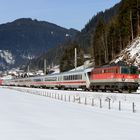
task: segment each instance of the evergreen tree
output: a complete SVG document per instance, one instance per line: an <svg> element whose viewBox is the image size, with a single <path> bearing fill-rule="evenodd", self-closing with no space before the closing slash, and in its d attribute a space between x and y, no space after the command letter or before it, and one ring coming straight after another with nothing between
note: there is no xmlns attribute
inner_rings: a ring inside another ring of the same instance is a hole
<svg viewBox="0 0 140 140"><path fill-rule="evenodd" d="M62 72L70 70L74 68L74 64L76 63L74 63L75 57L75 48L77 48L77 66L83 65L84 61L83 52L82 50L76 42L74 42L70 44L69 45L65 50L63 55L60 60L60 71Z"/></svg>
<svg viewBox="0 0 140 140"><path fill-rule="evenodd" d="M93 39L92 45L94 54L93 54L96 61L95 62L96 65L100 65L104 63L107 63L108 61L108 51L107 40L107 36L106 25L103 19L104 18L100 18L100 19L96 27L96 30L95 31L92 39Z"/></svg>

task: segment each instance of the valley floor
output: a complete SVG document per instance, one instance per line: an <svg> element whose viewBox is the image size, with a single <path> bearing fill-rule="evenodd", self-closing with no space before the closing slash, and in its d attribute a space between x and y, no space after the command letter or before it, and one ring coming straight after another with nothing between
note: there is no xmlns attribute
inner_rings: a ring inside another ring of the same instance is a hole
<svg viewBox="0 0 140 140"><path fill-rule="evenodd" d="M100 93L97 98L103 96L102 99L108 96L119 100L125 98L129 103L131 99L137 103L137 111L134 113L128 109L124 110L125 111L120 111L114 108L110 110L106 108L100 108L97 106L94 107L90 105L87 105L70 102L66 102L52 98L45 97L32 94L26 94L26 90L23 89L23 92L18 91L11 89L4 88L0 88L0 139L3 140L94 140L139 140L140 138L139 127L140 129L140 107L139 109L140 101L140 95L121 95L118 97L108 93L108 95ZM55 93L60 91L54 91Z"/></svg>

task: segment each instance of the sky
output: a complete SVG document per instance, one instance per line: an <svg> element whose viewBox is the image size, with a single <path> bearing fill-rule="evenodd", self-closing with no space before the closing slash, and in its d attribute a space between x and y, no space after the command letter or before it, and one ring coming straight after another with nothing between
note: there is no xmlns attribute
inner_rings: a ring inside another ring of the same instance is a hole
<svg viewBox="0 0 140 140"><path fill-rule="evenodd" d="M0 24L10 22L16 20L14 19L23 18L29 18L46 21L57 24L58 25L67 28L74 28L80 30L81 30L90 19L99 12L104 10L110 8L117 3L121 1L119 0L0 0Z"/></svg>

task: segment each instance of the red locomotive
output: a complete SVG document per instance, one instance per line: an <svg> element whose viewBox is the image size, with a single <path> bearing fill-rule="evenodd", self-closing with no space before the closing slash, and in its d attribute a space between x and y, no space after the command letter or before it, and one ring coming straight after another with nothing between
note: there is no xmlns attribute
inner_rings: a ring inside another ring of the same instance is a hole
<svg viewBox="0 0 140 140"><path fill-rule="evenodd" d="M135 91L137 90L139 85L138 84L138 68L135 66L102 66L104 67L94 68L92 71L90 75L90 87L91 89L96 91L101 90L103 91L110 90L111 92L116 91L122 92L124 91L128 91L130 92Z"/></svg>

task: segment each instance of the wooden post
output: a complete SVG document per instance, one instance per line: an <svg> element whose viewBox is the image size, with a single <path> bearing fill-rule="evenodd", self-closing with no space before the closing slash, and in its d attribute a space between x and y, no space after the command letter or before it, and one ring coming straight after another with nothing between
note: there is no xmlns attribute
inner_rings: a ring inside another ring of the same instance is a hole
<svg viewBox="0 0 140 140"><path fill-rule="evenodd" d="M87 98L85 96L85 105L87 105Z"/></svg>
<svg viewBox="0 0 140 140"><path fill-rule="evenodd" d="M70 94L69 96L69 103L70 101Z"/></svg>
<svg viewBox="0 0 140 140"><path fill-rule="evenodd" d="M75 102L75 96L73 96L73 102Z"/></svg>
<svg viewBox="0 0 140 140"><path fill-rule="evenodd" d="M109 104L107 105L109 105L108 108L109 109L111 109L110 102L110 98L108 101Z"/></svg>
<svg viewBox="0 0 140 140"><path fill-rule="evenodd" d="M81 103L81 99L79 95L79 105Z"/></svg>
<svg viewBox="0 0 140 140"><path fill-rule="evenodd" d="M121 111L121 101L119 101L119 111Z"/></svg>
<svg viewBox="0 0 140 140"><path fill-rule="evenodd" d="M66 101L66 94L65 96L65 103Z"/></svg>
<svg viewBox="0 0 140 140"><path fill-rule="evenodd" d="M102 99L100 99L100 108L102 108Z"/></svg>
<svg viewBox="0 0 140 140"><path fill-rule="evenodd" d="M134 101L132 104L133 113L135 113L136 112L135 107Z"/></svg>
<svg viewBox="0 0 140 140"><path fill-rule="evenodd" d="M92 97L92 106L94 106L94 99Z"/></svg>

